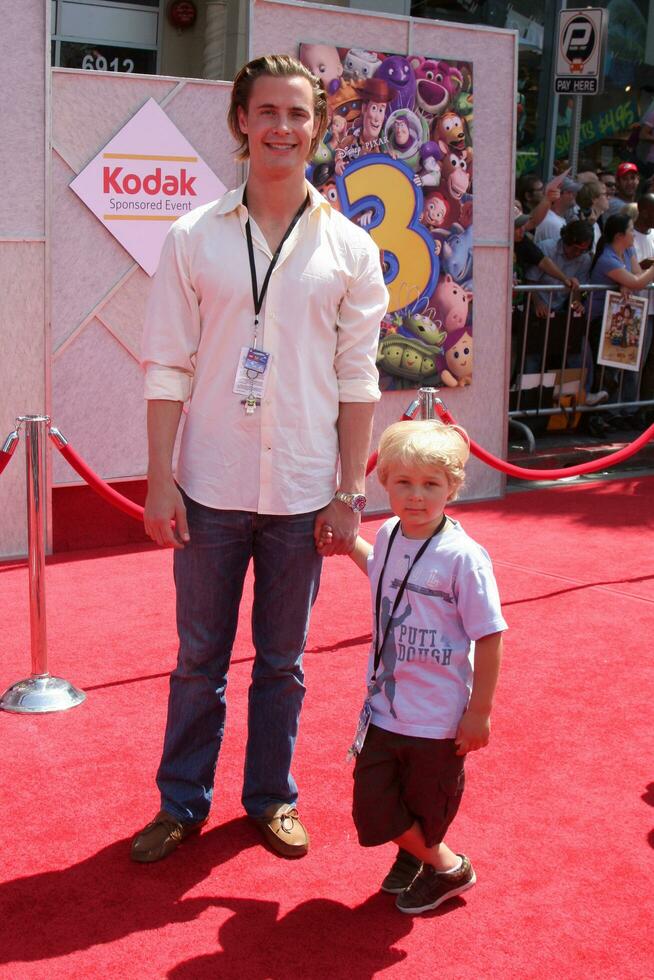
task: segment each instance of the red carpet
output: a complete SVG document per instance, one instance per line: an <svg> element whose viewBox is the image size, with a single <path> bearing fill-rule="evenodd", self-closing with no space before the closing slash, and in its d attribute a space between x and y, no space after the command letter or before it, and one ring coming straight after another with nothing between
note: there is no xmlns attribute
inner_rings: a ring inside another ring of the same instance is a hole
<svg viewBox="0 0 654 980"><path fill-rule="evenodd" d="M87 690L87 703L65 714L22 716L0 713L2 818L0 862L0 978L148 978L246 980L365 980L381 974L399 979L645 978L654 975L652 882L654 878L654 777L652 773L652 682L654 481L651 477L513 494L502 501L453 507L452 513L492 553L510 627L490 747L469 757L467 794L448 841L474 861L479 884L465 895L422 917L403 916L377 887L392 858L392 847L363 851L357 844L349 813L352 771L343 762L360 702L369 628L367 581L346 558L327 561L306 655L307 693L294 771L301 788L301 811L313 837L309 857L291 864L266 851L239 808L246 697L252 655L245 609L230 673L228 731L219 767L215 804L207 830L158 866L135 866L127 859L129 836L158 809L154 781L164 723L168 671L175 659L171 554L150 550L71 554L48 563L47 576L50 669ZM22 566L0 567L0 689L29 673L26 569Z"/></svg>

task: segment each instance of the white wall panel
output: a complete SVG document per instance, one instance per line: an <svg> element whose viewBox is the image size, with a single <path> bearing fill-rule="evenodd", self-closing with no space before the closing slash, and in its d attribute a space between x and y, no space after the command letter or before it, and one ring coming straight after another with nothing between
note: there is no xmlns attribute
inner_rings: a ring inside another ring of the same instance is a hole
<svg viewBox="0 0 654 980"><path fill-rule="evenodd" d="M92 468L106 479L126 477L142 471L146 452L145 431L145 404L142 392L142 374L139 366L102 324L95 319L54 363L52 374L52 417L70 443ZM53 480L54 484L83 482L56 451L53 462Z"/></svg>
<svg viewBox="0 0 654 980"><path fill-rule="evenodd" d="M55 153L52 162L52 184L51 269L53 286L52 299L52 347L55 358L61 346L79 327L93 310L97 304L135 264L132 258L68 186L75 175Z"/></svg>
<svg viewBox="0 0 654 980"><path fill-rule="evenodd" d="M152 279L137 265L122 286L113 293L98 313L98 319L105 325L133 356L135 360L139 360L142 334L146 305Z"/></svg>
<svg viewBox="0 0 654 980"><path fill-rule="evenodd" d="M2 356L0 360L0 445L14 426L15 416L42 413L45 408L45 367L46 363L44 333L44 263L45 247L43 243L16 243L0 242L0 336L2 340ZM24 438L22 437L13 457L0 478L0 556L22 555L26 549L26 503Z"/></svg>
<svg viewBox="0 0 654 980"><path fill-rule="evenodd" d="M335 7L306 4L275 3L268 0L254 0L252 5L253 17L251 28L251 57L257 57L270 52L286 52L297 56L299 42L316 43L325 42L344 47L360 47L388 52L403 53L408 50L410 31L409 18L389 17Z"/></svg>
<svg viewBox="0 0 654 980"><path fill-rule="evenodd" d="M78 70L56 69L52 72L53 98L52 121L52 144L77 174L122 127L128 119L152 97L160 103L180 84L174 80L154 76L114 75Z"/></svg>
<svg viewBox="0 0 654 980"><path fill-rule="evenodd" d="M0 144L0 336L0 443L13 428L16 415L42 413L46 407L46 215L45 211L46 189L46 19L49 9L44 0L23 0L2 5L2 57L0 61L0 118L2 125ZM24 555L26 548L26 503L24 442L22 439L13 458L0 478L0 556Z"/></svg>
<svg viewBox="0 0 654 980"><path fill-rule="evenodd" d="M45 189L45 6L42 0L22 0L18 3L2 3L0 78L0 118L2 125L0 144L0 173L4 176L0 183L0 236L40 236L44 235Z"/></svg>

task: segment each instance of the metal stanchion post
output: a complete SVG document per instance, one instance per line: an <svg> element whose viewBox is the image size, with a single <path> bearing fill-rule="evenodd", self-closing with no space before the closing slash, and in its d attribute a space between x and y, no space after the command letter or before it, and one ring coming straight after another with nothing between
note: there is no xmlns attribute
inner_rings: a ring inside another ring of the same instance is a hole
<svg viewBox="0 0 654 980"><path fill-rule="evenodd" d="M420 419L436 419L435 405L437 396L440 389L432 387L424 387L419 389L418 393L420 404Z"/></svg>
<svg viewBox="0 0 654 980"><path fill-rule="evenodd" d="M49 674L47 659L45 593L45 508L46 478L45 461L46 427L50 421L49 416L34 415L17 418L18 427L24 423L26 452L27 499L31 653L32 674L30 678L17 682L6 691L0 700L0 708L6 711L21 713L41 713L65 710L83 702L86 696L67 681Z"/></svg>

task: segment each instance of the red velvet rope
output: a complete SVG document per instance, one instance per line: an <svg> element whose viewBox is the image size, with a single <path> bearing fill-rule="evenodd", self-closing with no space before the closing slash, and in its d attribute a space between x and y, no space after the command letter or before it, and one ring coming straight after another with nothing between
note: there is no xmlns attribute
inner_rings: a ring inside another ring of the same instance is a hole
<svg viewBox="0 0 654 980"><path fill-rule="evenodd" d="M495 456L470 439L470 451L488 465L509 475L528 480L556 480L599 471L609 466L615 465L634 455L654 438L654 424L632 442L615 452L596 460L566 468L552 469L533 469L516 466ZM456 425L457 423L443 404L437 401L436 410L441 420L447 424ZM378 454L375 450L369 457L366 469L366 477L376 468ZM404 414L401 420L406 420L412 417Z"/></svg>
<svg viewBox="0 0 654 980"><path fill-rule="evenodd" d="M470 444L471 452L485 463L509 475L528 480L561 479L594 472L616 464L634 455L654 437L654 424L633 441L621 449L597 460L566 468L554 469L530 469L516 466L496 457L482 448L471 439ZM55 439L55 443L63 456L73 468L97 494L110 504L134 519L143 522L145 509L113 489L93 471L69 444L62 445ZM454 425L458 424L442 403L436 402L436 411L443 422ZM366 476L370 474L377 464L378 453L374 451L369 458L366 469ZM0 450L0 474L11 459L11 454ZM409 420L412 416L405 413L401 420Z"/></svg>
<svg viewBox="0 0 654 980"><path fill-rule="evenodd" d="M2 473L12 457L13 454L0 450L0 474Z"/></svg>
<svg viewBox="0 0 654 980"><path fill-rule="evenodd" d="M69 444L61 445L55 438L54 441L63 456L73 468L97 494L110 504L136 520L143 522L144 514L144 508L119 493L112 488L93 471L89 467L86 463L72 448Z"/></svg>
<svg viewBox="0 0 654 980"><path fill-rule="evenodd" d="M594 472L619 463L635 454L654 437L654 424L633 441L617 451L599 459L565 468L553 469L532 469L516 466L495 456L482 448L470 439L470 449L473 454L488 465L503 472L508 475L529 480L556 480ZM457 424L447 409L442 403L436 402L436 411L443 422L453 425Z"/></svg>

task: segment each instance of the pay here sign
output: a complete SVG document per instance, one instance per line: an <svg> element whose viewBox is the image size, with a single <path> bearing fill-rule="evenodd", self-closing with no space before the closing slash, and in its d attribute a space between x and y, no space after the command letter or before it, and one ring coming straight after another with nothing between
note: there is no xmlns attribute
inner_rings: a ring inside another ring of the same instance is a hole
<svg viewBox="0 0 654 980"><path fill-rule="evenodd" d="M555 68L555 91L559 94L567 94L588 95L601 93L603 86L603 73L608 25L608 11L598 8L564 9L559 14L558 44Z"/></svg>

